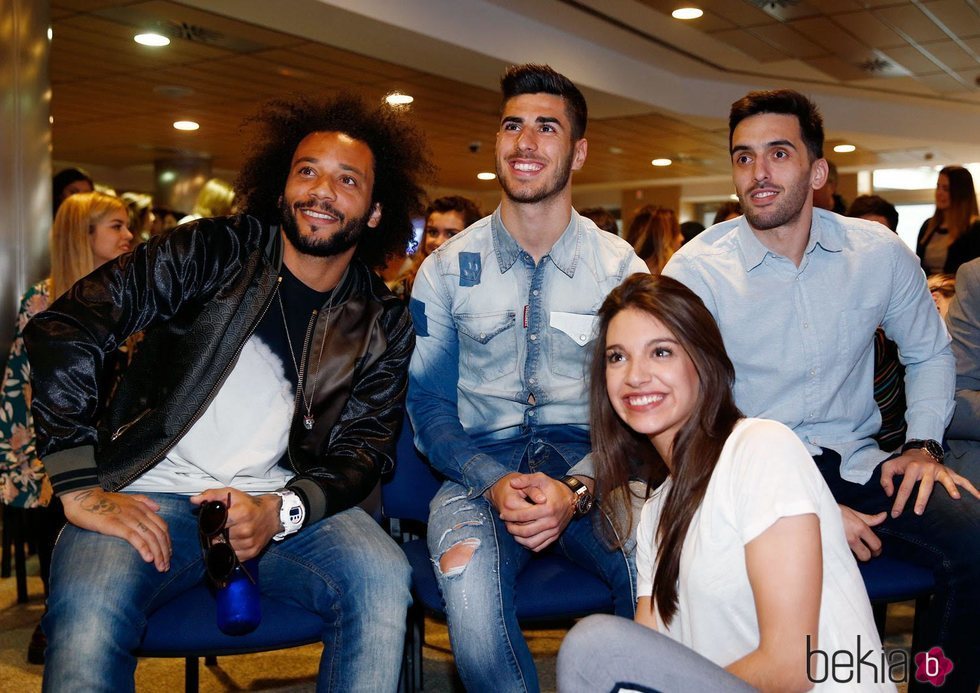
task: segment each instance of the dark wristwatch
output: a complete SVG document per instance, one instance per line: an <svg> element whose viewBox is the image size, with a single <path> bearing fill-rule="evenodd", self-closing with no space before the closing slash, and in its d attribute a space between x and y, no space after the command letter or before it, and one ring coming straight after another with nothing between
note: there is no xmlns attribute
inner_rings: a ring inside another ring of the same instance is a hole
<svg viewBox="0 0 980 693"><path fill-rule="evenodd" d="M593 494L589 490L587 486L574 476L565 476L559 480L570 488L576 497L574 513L574 517L580 517L586 514L592 509L594 502Z"/></svg>
<svg viewBox="0 0 980 693"><path fill-rule="evenodd" d="M904 444L902 448L902 454L912 449L922 449L934 459L938 463L942 463L944 459L944 451L942 445L937 441L933 440L911 439Z"/></svg>

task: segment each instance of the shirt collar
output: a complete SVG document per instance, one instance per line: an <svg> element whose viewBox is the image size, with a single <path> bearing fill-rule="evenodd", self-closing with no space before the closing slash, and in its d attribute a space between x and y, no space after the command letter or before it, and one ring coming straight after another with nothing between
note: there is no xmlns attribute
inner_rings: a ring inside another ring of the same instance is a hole
<svg viewBox="0 0 980 693"><path fill-rule="evenodd" d="M568 225L547 255L555 266L569 277L573 277L579 259L583 235L582 218L573 208ZM499 206L494 212L491 219L491 229L493 243L501 273L507 272L515 263L523 250L506 229L503 223Z"/></svg>
<svg viewBox="0 0 980 693"><path fill-rule="evenodd" d="M838 224L833 223L832 214L825 210L814 208L808 242L804 252L804 256L810 255L818 245L824 250L830 252L841 252L843 245L841 234L842 227ZM744 216L738 220L737 233L743 264L747 273L759 265L771 251L758 239Z"/></svg>

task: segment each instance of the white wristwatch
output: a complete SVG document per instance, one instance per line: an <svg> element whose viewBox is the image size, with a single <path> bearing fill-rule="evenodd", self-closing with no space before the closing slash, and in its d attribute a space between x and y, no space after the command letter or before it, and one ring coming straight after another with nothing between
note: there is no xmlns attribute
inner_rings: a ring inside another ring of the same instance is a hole
<svg viewBox="0 0 980 693"><path fill-rule="evenodd" d="M303 525L305 519L306 511L305 507L301 499L295 492L288 490L282 491L274 491L273 494L278 495L281 499L280 519L282 526L282 531L271 538L275 541L282 541L285 537L298 531Z"/></svg>

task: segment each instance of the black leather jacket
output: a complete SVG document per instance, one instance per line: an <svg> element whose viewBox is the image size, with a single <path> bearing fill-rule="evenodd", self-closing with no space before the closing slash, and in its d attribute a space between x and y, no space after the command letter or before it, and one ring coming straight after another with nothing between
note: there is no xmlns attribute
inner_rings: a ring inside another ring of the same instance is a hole
<svg viewBox="0 0 980 693"><path fill-rule="evenodd" d="M194 221L145 244L91 274L28 325L24 335L32 368L34 420L38 450L57 493L98 486L118 491L160 461L205 410L234 365L243 346L274 299L282 258L282 240L278 229L243 215ZM355 259L338 286L328 318L321 310L310 341L318 345L329 328L317 388L313 395L314 428L306 431L298 406L289 433L288 456L296 476L287 484L306 501L309 523L362 502L393 463L415 333L406 308L367 267ZM131 334L145 331L140 349L106 406L105 359Z"/></svg>

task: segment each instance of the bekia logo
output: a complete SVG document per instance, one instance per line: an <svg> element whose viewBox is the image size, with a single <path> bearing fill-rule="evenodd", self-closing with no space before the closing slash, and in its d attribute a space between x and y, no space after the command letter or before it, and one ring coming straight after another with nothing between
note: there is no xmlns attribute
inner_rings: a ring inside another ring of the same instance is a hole
<svg viewBox="0 0 980 693"><path fill-rule="evenodd" d="M860 634L857 636L855 651L837 650L830 652L812 648L811 635L806 635L807 663L807 679L813 683L822 683L830 679L838 683L888 682L899 683L909 682L909 655L903 650L894 650L887 652L883 647L877 652L872 648L862 650ZM917 653L914 658L916 668L915 679L922 683L928 683L937 688L943 686L947 676L954 668L954 664L937 645L925 652Z"/></svg>
<svg viewBox="0 0 980 693"><path fill-rule="evenodd" d="M943 650L937 646L925 652L917 653L914 658L916 666L915 680L924 683L929 683L935 687L943 686L946 677L954 668L953 662L945 656Z"/></svg>

